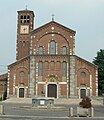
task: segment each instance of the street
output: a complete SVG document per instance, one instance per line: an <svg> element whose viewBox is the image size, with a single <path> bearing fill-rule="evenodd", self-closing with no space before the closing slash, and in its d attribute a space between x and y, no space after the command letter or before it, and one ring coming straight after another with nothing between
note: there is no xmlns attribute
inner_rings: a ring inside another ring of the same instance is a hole
<svg viewBox="0 0 104 120"><path fill-rule="evenodd" d="M50 117L46 116L48 117L44 116L46 117L42 116L27 116L29 117L25 116L27 117L19 116L12 116L2 117L1 115L0 120L104 120L104 118L102 117L98 117L100 118L96 117L92 118L86 117L87 118L83 117L78 118L74 117L75 118L67 117Z"/></svg>
<svg viewBox="0 0 104 120"><path fill-rule="evenodd" d="M92 117L78 117L80 118L76 117L69 117L69 108L72 107L74 108L74 115L76 115L76 109L77 105L56 105L52 108L40 107L41 108L32 107L32 104L28 104L24 103L25 104L21 103L23 104L17 103L1 103L4 107L4 111L5 115L1 115L0 118L0 120L12 120L16 119L21 120L60 120L58 119L63 120L82 120L80 119L89 120L104 120L104 106L102 105L97 105L93 106L94 108L94 115L93 119Z"/></svg>

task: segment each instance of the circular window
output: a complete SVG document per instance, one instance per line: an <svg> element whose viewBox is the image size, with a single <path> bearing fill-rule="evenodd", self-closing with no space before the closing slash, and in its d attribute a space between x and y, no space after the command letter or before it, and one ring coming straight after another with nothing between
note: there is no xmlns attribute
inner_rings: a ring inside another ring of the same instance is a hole
<svg viewBox="0 0 104 120"><path fill-rule="evenodd" d="M80 75L82 76L80 77L85 77L86 75L86 74L83 70Z"/></svg>
<svg viewBox="0 0 104 120"><path fill-rule="evenodd" d="M24 71L20 71L20 77L24 77L25 74Z"/></svg>

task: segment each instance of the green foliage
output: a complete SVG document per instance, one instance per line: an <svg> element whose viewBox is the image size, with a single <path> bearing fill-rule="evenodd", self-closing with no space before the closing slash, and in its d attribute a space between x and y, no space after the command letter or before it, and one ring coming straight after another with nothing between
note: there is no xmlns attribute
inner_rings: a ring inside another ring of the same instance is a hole
<svg viewBox="0 0 104 120"><path fill-rule="evenodd" d="M2 97L0 97L0 101L2 101Z"/></svg>
<svg viewBox="0 0 104 120"><path fill-rule="evenodd" d="M101 50L97 52L97 56L93 59L93 63L98 66L98 94L101 95L102 95L103 92L104 94L104 50L103 49L99 49Z"/></svg>

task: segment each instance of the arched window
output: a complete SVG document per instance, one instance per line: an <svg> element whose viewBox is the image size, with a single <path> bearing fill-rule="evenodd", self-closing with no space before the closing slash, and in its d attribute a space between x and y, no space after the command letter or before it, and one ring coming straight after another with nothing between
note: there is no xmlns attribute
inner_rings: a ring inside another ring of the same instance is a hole
<svg viewBox="0 0 104 120"><path fill-rule="evenodd" d="M62 47L62 55L66 55L67 53L67 49L64 45L64 47Z"/></svg>
<svg viewBox="0 0 104 120"><path fill-rule="evenodd" d="M66 77L67 73L67 63L64 61L62 64L62 76L65 77Z"/></svg>
<svg viewBox="0 0 104 120"><path fill-rule="evenodd" d="M41 60L38 64L38 76L42 76L43 74L43 64Z"/></svg>
<svg viewBox="0 0 104 120"><path fill-rule="evenodd" d="M39 54L42 55L43 53L43 47L41 47L43 46L39 47Z"/></svg>
<svg viewBox="0 0 104 120"><path fill-rule="evenodd" d="M23 42L23 47L27 46L26 45L26 42L24 40Z"/></svg>
<svg viewBox="0 0 104 120"><path fill-rule="evenodd" d="M49 45L49 53L52 55L56 54L56 44L54 40L52 40Z"/></svg>

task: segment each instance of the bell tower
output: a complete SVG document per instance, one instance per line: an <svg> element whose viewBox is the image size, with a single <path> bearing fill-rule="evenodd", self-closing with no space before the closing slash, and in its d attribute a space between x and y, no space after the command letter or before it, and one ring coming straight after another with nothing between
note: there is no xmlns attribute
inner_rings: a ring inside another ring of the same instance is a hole
<svg viewBox="0 0 104 120"><path fill-rule="evenodd" d="M26 9L24 10L18 11L18 16L17 31L17 38L16 53L16 60L19 60L29 55L30 40L30 33L34 28L34 12Z"/></svg>

